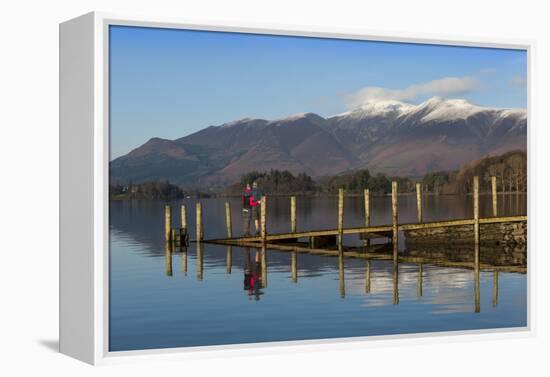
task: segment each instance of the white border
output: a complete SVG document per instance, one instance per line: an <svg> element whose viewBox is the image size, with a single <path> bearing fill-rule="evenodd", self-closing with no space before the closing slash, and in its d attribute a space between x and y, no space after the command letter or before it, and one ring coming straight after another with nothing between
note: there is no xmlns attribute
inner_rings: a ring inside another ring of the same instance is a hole
<svg viewBox="0 0 550 377"><path fill-rule="evenodd" d="M406 34L381 32L344 28L334 28L305 26L204 21L154 17L148 17L94 12L95 22L95 71L94 148L94 237L95 244L94 283L95 364L107 364L131 362L148 362L158 360L175 360L230 356L256 355L302 351L313 351L390 346L399 346L417 344L457 342L531 337L535 335L534 303L532 299L534 292L534 262L532 227L528 228L528 249L527 298L527 327L523 328L477 330L330 339L243 344L224 346L183 347L178 348L113 352L108 352L108 309L109 277L108 254L109 250L108 227L108 174L109 142L108 25L118 25L216 31L347 39L476 47L515 49L527 50L528 60L528 216L533 220L535 213L531 204L535 200L534 179L531 161L534 154L533 98L533 69L535 44L533 40L494 39L436 35L421 33Z"/></svg>

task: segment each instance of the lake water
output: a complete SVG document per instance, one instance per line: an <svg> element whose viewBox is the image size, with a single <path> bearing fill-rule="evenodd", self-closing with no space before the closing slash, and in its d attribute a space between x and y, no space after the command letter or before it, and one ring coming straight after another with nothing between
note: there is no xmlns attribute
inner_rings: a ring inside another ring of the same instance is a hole
<svg viewBox="0 0 550 377"><path fill-rule="evenodd" d="M526 250L510 250L503 248L480 248L481 263L495 264L516 272L495 272L491 269L462 268L446 266L446 262L461 261L473 262L473 251L441 245L440 250L429 250L429 255L441 258L441 263L411 263L406 257L426 253L421 250L407 250L400 236L400 262L396 264L391 260L339 257L250 248L230 247L203 243L200 249L193 242L186 250L167 253L164 238L164 201L111 201L110 206L110 286L109 339L110 351L330 338L461 330L524 327L527 323L527 275L520 270L526 263ZM309 198L297 197L297 230L336 228L337 201L335 197ZM424 201L424 219L428 221L472 217L472 198L468 196L425 196ZM206 239L225 236L225 199L201 199L203 207L204 234ZM268 232L289 232L290 198L268 198L267 216ZM371 225L391 224L391 199L387 197L371 197ZM526 195L499 195L499 215L526 214ZM363 226L363 204L360 197L345 197L345 227ZM416 222L416 198L412 196L399 196L399 223ZM187 205L189 231L193 239L195 198L171 202L173 226L180 226L179 207L183 204ZM234 234L240 234L242 227L239 199L231 199ZM491 196L480 195L481 217L491 215ZM355 234L344 238L345 245L362 245Z"/></svg>

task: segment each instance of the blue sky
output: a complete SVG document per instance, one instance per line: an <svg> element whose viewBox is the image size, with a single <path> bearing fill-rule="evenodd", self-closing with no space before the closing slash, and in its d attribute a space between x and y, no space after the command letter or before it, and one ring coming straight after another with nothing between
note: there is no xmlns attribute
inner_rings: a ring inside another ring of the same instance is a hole
<svg viewBox="0 0 550 377"><path fill-rule="evenodd" d="M126 153L153 137L176 139L211 125L217 125L246 117L274 119L302 112L313 112L323 116L330 116L353 108L368 100L395 99L410 103L419 103L434 95L452 98L464 98L480 106L525 108L527 101L526 79L527 69L527 53L522 50L512 50L312 38L117 26L110 26L110 103L111 160Z"/></svg>

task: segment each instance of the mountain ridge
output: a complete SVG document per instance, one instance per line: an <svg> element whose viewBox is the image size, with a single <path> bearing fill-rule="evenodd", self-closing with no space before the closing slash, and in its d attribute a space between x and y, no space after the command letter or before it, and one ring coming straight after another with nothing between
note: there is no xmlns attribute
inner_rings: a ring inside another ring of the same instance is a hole
<svg viewBox="0 0 550 377"><path fill-rule="evenodd" d="M315 177L339 173L352 169L364 168L395 175L409 175L422 174L430 171L455 169L467 162L484 156L516 149L526 149L527 115L526 110L481 107L461 99L446 99L435 97L416 105L391 100L367 103L358 108L326 118L314 113L300 113L277 119L244 118L216 126L210 126L189 135L173 140L153 138L127 154L111 161L111 180L115 182L155 180L168 180L184 185L222 186L235 182L244 173L253 170L286 169L294 173L305 172Z"/></svg>

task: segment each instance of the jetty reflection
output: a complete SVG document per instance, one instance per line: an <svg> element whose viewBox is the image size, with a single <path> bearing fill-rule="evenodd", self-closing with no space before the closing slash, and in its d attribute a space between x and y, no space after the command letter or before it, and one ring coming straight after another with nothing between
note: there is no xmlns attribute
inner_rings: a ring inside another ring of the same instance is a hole
<svg viewBox="0 0 550 377"><path fill-rule="evenodd" d="M346 271L345 261L349 259L365 259L364 295L372 294L372 261L391 261L393 299L391 304L399 305L399 274L400 264L417 265L416 296L420 299L423 295L424 273L425 266L449 267L473 271L473 312L480 313L481 307L480 272L485 271L492 271L492 306L496 307L498 303L499 272L526 274L527 268L526 263L527 259L525 246L511 247L484 247L479 245L456 247L449 249L435 247L407 250L397 253L392 245L387 244L356 247L345 247L341 245L333 249L310 248L301 244L269 244L261 245L254 243L244 247L227 246L225 263L227 275L232 273L233 252L243 252L243 287L249 296L257 301L263 295L269 292L268 285L269 270L267 260L267 253L290 253L289 279L295 284L299 284L298 273L299 254L311 254L324 256L330 258L335 256L338 275L339 295L342 299L346 298ZM173 276L172 261L174 253L182 253L182 274L187 277L188 248L184 246L177 248L166 247L166 276ZM205 277L203 243L195 243L197 278L201 282Z"/></svg>

